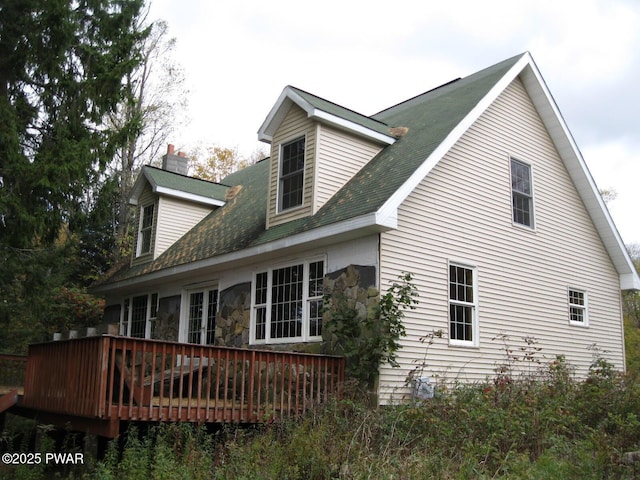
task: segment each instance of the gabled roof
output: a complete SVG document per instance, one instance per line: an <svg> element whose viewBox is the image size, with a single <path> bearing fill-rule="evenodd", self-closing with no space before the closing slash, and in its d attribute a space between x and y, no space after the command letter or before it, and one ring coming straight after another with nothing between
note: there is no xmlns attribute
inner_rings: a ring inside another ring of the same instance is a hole
<svg viewBox="0 0 640 480"><path fill-rule="evenodd" d="M296 105L304 110L309 118L317 120L388 145L394 143L395 139L389 131L389 126L383 122L363 115L296 88L288 85L283 91L258 131L258 140L271 143L273 136L292 105Z"/></svg>
<svg viewBox="0 0 640 480"><path fill-rule="evenodd" d="M147 182L151 187L153 192L160 194L194 202L218 207L224 205L228 186L191 177L168 171L147 165L143 167L140 175L136 181L130 199L130 203L137 205L139 198L142 193Z"/></svg>
<svg viewBox="0 0 640 480"><path fill-rule="evenodd" d="M515 78L520 77L550 134L620 276L622 289L640 289L640 280L583 159L530 55L526 53L504 61L465 78L454 81L385 110L371 117L373 124L365 122L361 116L352 112L349 121L371 129L388 125L408 127L404 136L386 147L367 164L313 215L266 229L266 209L268 192L269 158L223 179L225 184L243 186L234 198L210 214L154 261L119 273L108 281L123 287L142 279L151 281L164 275L168 268L175 275L290 247L397 228L397 211L403 201L462 135ZM283 104L295 95L314 108L334 109L347 119L347 110L287 86L261 129L263 135L270 131Z"/></svg>

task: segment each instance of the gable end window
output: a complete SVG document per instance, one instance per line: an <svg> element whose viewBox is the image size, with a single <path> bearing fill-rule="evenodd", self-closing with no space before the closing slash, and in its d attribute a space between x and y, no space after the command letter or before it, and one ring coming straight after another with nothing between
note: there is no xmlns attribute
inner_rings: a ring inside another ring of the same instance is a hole
<svg viewBox="0 0 640 480"><path fill-rule="evenodd" d="M251 342L256 343L283 343L295 341L312 341L321 340L322 330L322 306L324 267L324 261L316 260L260 272L255 275L253 289Z"/></svg>
<svg viewBox="0 0 640 480"><path fill-rule="evenodd" d="M588 326L587 303L587 296L585 291L571 288L568 291L569 318L570 324L584 326Z"/></svg>
<svg viewBox="0 0 640 480"><path fill-rule="evenodd" d="M511 178L513 223L533 228L534 227L533 204L533 193L531 171L531 166L517 160L511 159Z"/></svg>
<svg viewBox="0 0 640 480"><path fill-rule="evenodd" d="M451 263L449 266L449 326L450 344L455 345L477 346L477 311L476 272L475 268L467 266Z"/></svg>
<svg viewBox="0 0 640 480"><path fill-rule="evenodd" d="M138 240L138 256L150 253L151 249L154 212L154 203L141 208L140 213L140 222Z"/></svg>
<svg viewBox="0 0 640 480"><path fill-rule="evenodd" d="M301 206L303 202L304 178L305 156L305 139L304 137L282 145L280 155L281 155L279 181L279 211L282 211Z"/></svg>

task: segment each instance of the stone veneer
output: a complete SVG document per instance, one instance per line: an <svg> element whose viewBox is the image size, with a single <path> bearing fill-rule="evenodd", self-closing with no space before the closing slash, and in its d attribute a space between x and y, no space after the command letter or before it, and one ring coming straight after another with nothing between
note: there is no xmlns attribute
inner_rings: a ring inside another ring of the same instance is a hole
<svg viewBox="0 0 640 480"><path fill-rule="evenodd" d="M220 346L237 347L248 347L249 343L251 302L251 282L238 284L226 289L220 293L218 314L216 320L215 344Z"/></svg>
<svg viewBox="0 0 640 480"><path fill-rule="evenodd" d="M368 317L375 315L375 311L379 303L379 291L376 287L376 270L374 266L365 266L349 265L348 267L326 275L323 284L325 295L342 297L346 300L348 307L356 311L358 320L363 321ZM331 354L342 354L336 347L338 339L325 329L323 333L324 347L324 353ZM327 308L324 313L323 319L324 323L330 318L332 310L330 305L326 305Z"/></svg>
<svg viewBox="0 0 640 480"><path fill-rule="evenodd" d="M249 348L251 303L251 282L238 284L226 289L220 293L220 301L218 315L216 322L215 344L222 346ZM364 266L350 265L350 266L328 274L324 278L323 286L325 293L339 293L347 297L361 316L368 316L379 303L379 292L376 286L376 270L374 266ZM294 343L260 345L260 348L266 348L274 350L285 350L312 353L331 353L331 338L324 338L324 342ZM329 310L325 315L331 315Z"/></svg>

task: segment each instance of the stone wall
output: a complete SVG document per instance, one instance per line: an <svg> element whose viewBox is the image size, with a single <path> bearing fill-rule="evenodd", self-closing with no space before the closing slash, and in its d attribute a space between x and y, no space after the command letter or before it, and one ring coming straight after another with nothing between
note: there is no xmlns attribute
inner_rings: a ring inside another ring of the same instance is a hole
<svg viewBox="0 0 640 480"><path fill-rule="evenodd" d="M220 293L220 301L216 324L215 345L248 348L250 335L251 301L251 282L246 282L229 287ZM346 296L360 315L367 316L377 307L379 300L379 292L376 286L376 268L372 266L363 266L351 265L343 269L327 274L324 279L323 286L325 293L333 293ZM288 343L282 344L260 345L260 348L266 348L276 350L286 350L311 353L328 353L330 339L325 338L323 342L315 342L294 344ZM329 311L324 315L330 315Z"/></svg>
<svg viewBox="0 0 640 480"><path fill-rule="evenodd" d="M376 286L376 268L372 266L349 265L345 268L325 275L323 286L325 295L343 299L347 307L356 311L358 320L362 321L369 317L375 315L375 310L379 304L379 291ZM338 340L332 333L323 329L324 353L340 355ZM332 313L331 305L326 305L326 310L323 317L324 324Z"/></svg>
<svg viewBox="0 0 640 480"><path fill-rule="evenodd" d="M216 321L215 344L220 346L237 347L248 347L249 343L251 302L251 282L247 282L235 285L220 292L219 309Z"/></svg>
<svg viewBox="0 0 640 480"><path fill-rule="evenodd" d="M168 341L178 341L179 335L180 308L181 300L181 296L177 295L159 299L156 323L153 329L153 334L151 338Z"/></svg>

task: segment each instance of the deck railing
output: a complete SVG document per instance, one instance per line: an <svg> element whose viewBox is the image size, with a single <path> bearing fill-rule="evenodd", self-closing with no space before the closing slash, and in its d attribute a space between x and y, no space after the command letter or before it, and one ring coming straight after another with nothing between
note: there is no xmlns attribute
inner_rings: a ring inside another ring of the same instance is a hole
<svg viewBox="0 0 640 480"><path fill-rule="evenodd" d="M331 395L339 394L344 376L344 359L320 355L207 346L123 337L101 336L55 342L30 346L23 406L64 414L105 419L153 421L227 422L260 422L275 417L300 413Z"/></svg>

